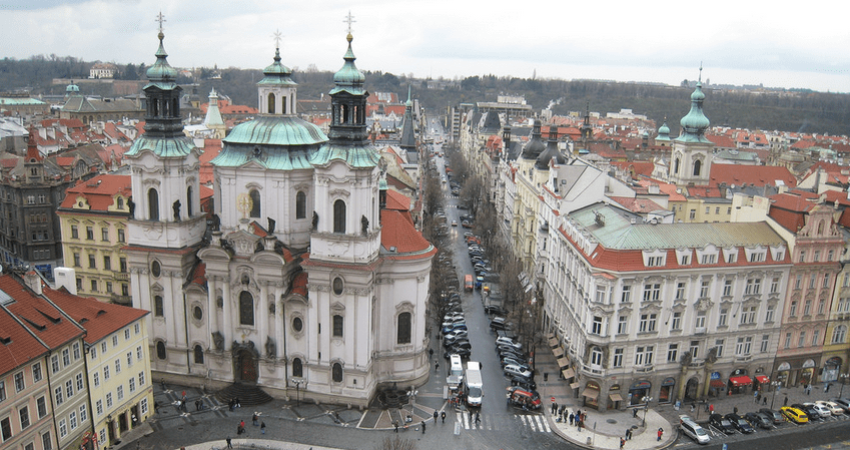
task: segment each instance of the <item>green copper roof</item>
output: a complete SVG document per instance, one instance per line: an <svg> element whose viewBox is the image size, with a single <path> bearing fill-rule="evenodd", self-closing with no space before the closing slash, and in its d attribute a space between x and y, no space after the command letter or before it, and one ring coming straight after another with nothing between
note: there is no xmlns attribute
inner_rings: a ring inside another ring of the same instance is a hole
<svg viewBox="0 0 850 450"><path fill-rule="evenodd" d="M146 74L150 82L147 86L154 85L166 89L176 87L175 81L177 77L177 71L168 64L167 59L167 53L165 52L163 43L164 35L161 31L158 36L160 42L159 47L156 53L157 61L147 70Z"/></svg>
<svg viewBox="0 0 850 450"><path fill-rule="evenodd" d="M252 144L286 146L314 145L326 142L328 138L319 127L294 116L261 116L253 120L240 124L233 128L223 142L233 144Z"/></svg>
<svg viewBox="0 0 850 450"><path fill-rule="evenodd" d="M163 158L180 157L184 157L190 154L195 148L192 139L188 137L152 138L144 134L134 142L130 149L124 154L131 157L140 155L143 151L147 150L151 151L158 156Z"/></svg>
<svg viewBox="0 0 850 450"><path fill-rule="evenodd" d="M279 48L276 49L273 63L264 69L264 78L257 85L289 85L293 86L298 85L291 78L292 71L280 62L281 60Z"/></svg>
<svg viewBox="0 0 850 450"><path fill-rule="evenodd" d="M343 66L339 71L335 73L333 80L336 85L329 93L333 94L344 91L354 95L364 95L366 92L362 85L365 81L365 76L357 68L354 62L356 59L352 49L351 44L353 38L350 33L347 37L348 43L348 49L344 57L345 62Z"/></svg>
<svg viewBox="0 0 850 450"><path fill-rule="evenodd" d="M79 92L79 87L75 84L72 83L66 86L66 92L70 93L71 92Z"/></svg>
<svg viewBox="0 0 850 450"><path fill-rule="evenodd" d="M375 149L370 145L349 145L331 144L330 143L323 145L317 152L310 154L310 163L316 166L324 166L335 160L341 160L353 168L368 168L377 166L380 157Z"/></svg>
<svg viewBox="0 0 850 450"><path fill-rule="evenodd" d="M675 140L685 142L692 142L711 143L704 135L710 124L709 119L704 115L702 105L705 96L701 89L701 82L698 82L694 91L691 96L691 108L688 114L681 119L680 123L683 129L682 133Z"/></svg>
<svg viewBox="0 0 850 450"><path fill-rule="evenodd" d="M300 147L294 150L279 148L266 148L256 151L253 146L226 144L221 153L210 162L217 167L239 167L252 162L270 170L285 170L312 169L309 159L309 152L314 151L314 147Z"/></svg>
<svg viewBox="0 0 850 450"><path fill-rule="evenodd" d="M665 121L662 126L658 129L658 137L656 137L656 140L661 140L670 141L669 136L670 130Z"/></svg>
<svg viewBox="0 0 850 450"><path fill-rule="evenodd" d="M0 105L10 105L10 106L14 105L18 106L27 105L42 105L46 103L42 101L37 99L31 98L0 98Z"/></svg>

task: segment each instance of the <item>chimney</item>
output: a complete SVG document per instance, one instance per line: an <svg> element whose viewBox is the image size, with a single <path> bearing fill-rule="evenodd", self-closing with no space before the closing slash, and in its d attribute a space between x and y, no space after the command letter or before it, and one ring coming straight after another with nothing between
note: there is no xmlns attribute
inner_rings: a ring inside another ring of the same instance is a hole
<svg viewBox="0 0 850 450"><path fill-rule="evenodd" d="M24 276L24 280L28 287L34 291L38 295L42 295L42 281L39 275L33 270L28 270Z"/></svg>

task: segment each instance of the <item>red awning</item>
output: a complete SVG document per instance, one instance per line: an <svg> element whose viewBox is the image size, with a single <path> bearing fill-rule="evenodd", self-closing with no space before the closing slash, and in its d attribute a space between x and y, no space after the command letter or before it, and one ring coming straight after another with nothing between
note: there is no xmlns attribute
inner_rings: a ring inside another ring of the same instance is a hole
<svg viewBox="0 0 850 450"><path fill-rule="evenodd" d="M770 382L770 379L766 376L762 375L758 375L754 378L761 384L765 384Z"/></svg>
<svg viewBox="0 0 850 450"><path fill-rule="evenodd" d="M725 383L722 380L716 379L710 381L710 387L715 388L723 388L725 387Z"/></svg>
<svg viewBox="0 0 850 450"><path fill-rule="evenodd" d="M751 385L752 381L750 377L746 376L738 376L736 377L732 377L728 380L735 386L740 386Z"/></svg>

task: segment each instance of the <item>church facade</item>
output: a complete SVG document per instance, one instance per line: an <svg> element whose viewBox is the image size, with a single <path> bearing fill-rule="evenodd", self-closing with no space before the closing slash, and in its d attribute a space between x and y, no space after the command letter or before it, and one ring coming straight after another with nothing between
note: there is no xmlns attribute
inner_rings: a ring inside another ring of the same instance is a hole
<svg viewBox="0 0 850 450"><path fill-rule="evenodd" d="M156 63L148 70L146 131L125 155L131 165L134 200L127 250L134 306L151 311L151 350L153 375L220 388L234 382L255 384L277 398L295 395L297 389L310 399L366 406L380 384L419 385L428 378L430 365L425 320L431 260L437 250L416 231L404 202L394 201L398 194L387 189L378 153L367 138L365 76L355 67L350 34L342 68L334 76L332 121L328 135L296 116L296 85L278 53L258 84L259 116L238 126L224 139L221 153L213 160L216 216L210 234L199 206L199 151L182 132L175 70L168 65L161 31Z"/></svg>

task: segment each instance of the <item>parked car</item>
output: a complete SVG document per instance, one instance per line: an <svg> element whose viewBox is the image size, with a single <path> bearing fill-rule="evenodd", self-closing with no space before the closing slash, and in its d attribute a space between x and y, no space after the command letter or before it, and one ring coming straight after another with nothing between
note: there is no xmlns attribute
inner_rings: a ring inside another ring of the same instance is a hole
<svg viewBox="0 0 850 450"><path fill-rule="evenodd" d="M755 432L755 430L750 423L745 420L737 414L731 413L724 416L725 419L731 422L734 427L739 431L744 434L750 434Z"/></svg>
<svg viewBox="0 0 850 450"><path fill-rule="evenodd" d="M680 428L683 434L690 437L699 444L707 444L711 441L708 432L692 420L686 416L679 416L687 418L681 419Z"/></svg>
<svg viewBox="0 0 850 450"><path fill-rule="evenodd" d="M833 398L829 400L829 401L833 402L844 408L846 413L850 414L850 400L843 398Z"/></svg>
<svg viewBox="0 0 850 450"><path fill-rule="evenodd" d="M820 418L819 412L813 407L802 404L795 403L790 406L797 409L801 411L808 416L809 421L821 419Z"/></svg>
<svg viewBox="0 0 850 450"><path fill-rule="evenodd" d="M455 341L450 344L450 347L456 349L467 349L471 350L471 345L470 341L464 338L462 338Z"/></svg>
<svg viewBox="0 0 850 450"><path fill-rule="evenodd" d="M506 312L502 307L498 306L494 306L490 305L492 306L485 306L484 310L486 314L491 314L495 315L502 316L506 315Z"/></svg>
<svg viewBox="0 0 850 450"><path fill-rule="evenodd" d="M506 365L503 369L504 373L510 375L516 375L527 378L532 378L532 372L519 366L513 365Z"/></svg>
<svg viewBox="0 0 850 450"><path fill-rule="evenodd" d="M459 323L455 323L450 326L444 327L442 330L443 334L445 334L451 331L456 330L468 330L468 329L465 323L461 322Z"/></svg>
<svg viewBox="0 0 850 450"><path fill-rule="evenodd" d="M518 352L522 352L521 344L515 343L506 342L502 341L503 342L496 342L496 347L497 351L504 350L508 350Z"/></svg>
<svg viewBox="0 0 850 450"><path fill-rule="evenodd" d="M542 408L542 402L539 395L536 391L527 391L517 386L507 387L507 399L509 405L519 407L530 410L536 410Z"/></svg>
<svg viewBox="0 0 850 450"><path fill-rule="evenodd" d="M536 390L537 386L533 379L523 377L519 376L513 376L509 378L512 386L518 386L524 389L529 391Z"/></svg>
<svg viewBox="0 0 850 450"><path fill-rule="evenodd" d="M783 415L778 411L767 408L762 408L758 411L765 415L770 419L771 419L774 424L781 424L784 420Z"/></svg>
<svg viewBox="0 0 850 450"><path fill-rule="evenodd" d="M521 359L518 359L510 357L505 357L500 360L501 367L503 367L507 365L515 365L528 368L528 366L526 361Z"/></svg>
<svg viewBox="0 0 850 450"><path fill-rule="evenodd" d="M518 360L522 360L527 359L524 357L526 356L521 353L508 350L503 350L498 352L500 358L504 358L509 357Z"/></svg>
<svg viewBox="0 0 850 450"><path fill-rule="evenodd" d="M495 317L491 320L490 324L490 328L493 330L503 330L509 328L509 326L505 318L503 317Z"/></svg>
<svg viewBox="0 0 850 450"><path fill-rule="evenodd" d="M727 419L720 415L715 413L710 415L709 420L709 424L715 428L719 431L726 434L735 434L735 428L733 424Z"/></svg>
<svg viewBox="0 0 850 450"><path fill-rule="evenodd" d="M807 423L809 419L807 415L801 410L795 407L784 406L780 408L780 412L790 421L799 424Z"/></svg>
<svg viewBox="0 0 850 450"><path fill-rule="evenodd" d="M457 227L457 222L456 220L452 220L451 225L453 227Z"/></svg>
<svg viewBox="0 0 850 450"><path fill-rule="evenodd" d="M513 340L516 340L518 336L513 332L509 330L497 330L496 333L497 337L506 337Z"/></svg>
<svg viewBox="0 0 850 450"><path fill-rule="evenodd" d="M824 418L830 417L832 415L831 410L827 407L823 405L819 404L819 402L815 403L808 402L803 405L812 408L818 413L819 417Z"/></svg>
<svg viewBox="0 0 850 450"><path fill-rule="evenodd" d="M749 412L744 415L744 419L748 421L751 426L760 428L765 429L770 429L774 427L773 420L763 413L755 412Z"/></svg>
<svg viewBox="0 0 850 450"><path fill-rule="evenodd" d="M496 345L507 345L520 349L522 348L522 345L514 340L506 337L497 337L496 340Z"/></svg>
<svg viewBox="0 0 850 450"><path fill-rule="evenodd" d="M450 338L455 339L459 337L467 337L468 335L468 331L464 330L454 330L444 335L444 338Z"/></svg>

